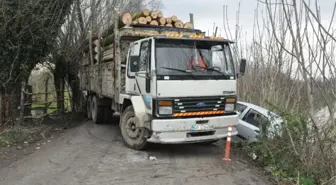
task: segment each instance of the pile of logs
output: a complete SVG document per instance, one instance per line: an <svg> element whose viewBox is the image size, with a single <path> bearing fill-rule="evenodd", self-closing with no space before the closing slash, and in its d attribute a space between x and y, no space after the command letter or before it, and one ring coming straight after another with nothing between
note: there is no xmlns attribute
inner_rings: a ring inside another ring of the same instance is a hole
<svg viewBox="0 0 336 185"><path fill-rule="evenodd" d="M119 19L119 28L126 26L143 25L148 25L168 27L181 28L193 29L193 24L190 22L183 23L183 21L179 20L177 16L163 17L162 11L154 11L144 10L144 11L132 14L127 12L125 13L121 13ZM92 60L94 64L98 61L107 62L113 60L113 51L114 45L113 47L114 37L113 32L114 26L113 26L103 31L100 36L97 34L93 34L92 37L87 39L84 44L85 46L84 53L88 53L91 51L90 59L83 61L84 65L88 65ZM128 47L127 43L122 43L122 48L124 47L126 48L121 50L127 52L127 47ZM101 38L100 40L97 38Z"/></svg>
<svg viewBox="0 0 336 185"><path fill-rule="evenodd" d="M129 13L122 13L120 19L120 24L123 25L148 25L161 26L170 27L183 28L187 28L191 29L193 28L193 24L189 22L183 23L183 21L179 20L177 16L165 17L163 15L161 11L154 11L144 10L144 11L137 13L133 14Z"/></svg>

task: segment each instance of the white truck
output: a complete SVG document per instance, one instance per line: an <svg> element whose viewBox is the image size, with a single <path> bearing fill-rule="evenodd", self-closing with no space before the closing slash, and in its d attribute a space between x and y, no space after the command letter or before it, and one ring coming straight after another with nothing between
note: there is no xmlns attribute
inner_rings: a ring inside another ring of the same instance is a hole
<svg viewBox="0 0 336 185"><path fill-rule="evenodd" d="M246 59L241 59L240 64L240 71L236 72L235 64L230 47L232 41L218 37L207 37L204 32L196 29L174 28L155 26L128 26L120 28L115 24L113 43L113 60L106 62L99 60L95 62L86 55L80 68L81 89L86 95L88 116L95 124L102 123L109 116L116 112L120 112L120 128L123 139L127 147L138 150L144 149L147 143L168 143L172 144L183 143L194 143L199 142L212 143L226 137L229 124L233 127L232 136L237 134L236 126L238 122L238 116L235 110L236 106L236 95L237 77L245 73Z"/></svg>

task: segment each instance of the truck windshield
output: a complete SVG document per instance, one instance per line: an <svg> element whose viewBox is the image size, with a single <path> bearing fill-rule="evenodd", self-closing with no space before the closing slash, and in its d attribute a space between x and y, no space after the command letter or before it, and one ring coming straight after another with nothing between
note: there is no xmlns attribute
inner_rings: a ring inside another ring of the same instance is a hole
<svg viewBox="0 0 336 185"><path fill-rule="evenodd" d="M183 71L190 72L195 76L226 76L224 77L232 76L235 74L232 54L228 43L212 41L202 41L186 40L164 39L160 39L156 41L156 67L158 75L188 75Z"/></svg>

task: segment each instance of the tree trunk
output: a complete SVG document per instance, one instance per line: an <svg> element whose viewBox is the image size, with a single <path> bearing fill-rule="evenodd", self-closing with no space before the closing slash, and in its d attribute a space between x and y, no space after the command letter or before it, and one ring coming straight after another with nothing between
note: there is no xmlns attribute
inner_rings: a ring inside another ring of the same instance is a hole
<svg viewBox="0 0 336 185"><path fill-rule="evenodd" d="M61 114L64 113L64 79L61 77L55 74L54 75L54 83L56 91L56 96L57 108L57 112Z"/></svg>
<svg viewBox="0 0 336 185"><path fill-rule="evenodd" d="M15 119L19 117L20 113L18 110L18 108L20 105L21 96L20 92L21 88L21 83L16 83L18 84L13 84L9 85L5 88L0 88L0 128L7 125L14 123Z"/></svg>

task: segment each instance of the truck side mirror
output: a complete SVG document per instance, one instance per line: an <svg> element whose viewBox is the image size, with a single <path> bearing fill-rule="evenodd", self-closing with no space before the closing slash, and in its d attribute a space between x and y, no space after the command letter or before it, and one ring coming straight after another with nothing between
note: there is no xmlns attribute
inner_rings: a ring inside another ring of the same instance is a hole
<svg viewBox="0 0 336 185"><path fill-rule="evenodd" d="M244 75L245 74L246 66L246 59L241 59L240 63L240 67L239 71L240 75Z"/></svg>

